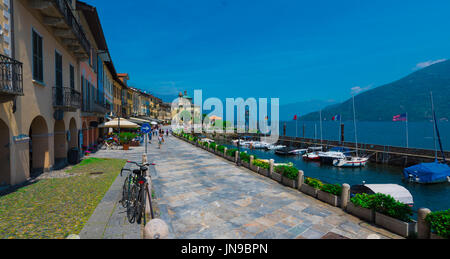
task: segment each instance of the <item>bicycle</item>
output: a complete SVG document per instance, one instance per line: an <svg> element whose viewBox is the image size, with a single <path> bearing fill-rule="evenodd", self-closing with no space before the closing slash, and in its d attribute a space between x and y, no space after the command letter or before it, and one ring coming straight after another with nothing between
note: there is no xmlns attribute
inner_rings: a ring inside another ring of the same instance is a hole
<svg viewBox="0 0 450 259"><path fill-rule="evenodd" d="M140 164L131 161L127 161L127 163L131 163L137 165L140 169L132 170L123 168L121 171L121 177L124 171L129 171L130 173L124 182L122 193L122 198L120 202L123 207L127 209L127 215L128 221L132 224L136 223L141 225L142 217L144 218L144 225L145 223L145 208L146 204L147 192L150 203L151 216L153 219L153 211L151 203L151 198L148 187L148 182L145 176L148 170L147 166L154 165L149 163L145 164Z"/></svg>

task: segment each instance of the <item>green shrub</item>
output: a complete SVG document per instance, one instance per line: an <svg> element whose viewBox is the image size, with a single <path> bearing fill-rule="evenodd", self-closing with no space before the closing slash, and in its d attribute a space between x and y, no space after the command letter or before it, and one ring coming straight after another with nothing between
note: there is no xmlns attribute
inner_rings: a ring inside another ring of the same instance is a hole
<svg viewBox="0 0 450 259"><path fill-rule="evenodd" d="M246 161L244 162L250 163L250 155L248 153L242 152L241 151L240 156L241 161ZM256 159L255 155L254 158L255 159Z"/></svg>
<svg viewBox="0 0 450 259"><path fill-rule="evenodd" d="M227 156L234 157L236 152L239 150L236 149L228 149L227 152Z"/></svg>
<svg viewBox="0 0 450 259"><path fill-rule="evenodd" d="M275 167L275 172L276 172L289 179L293 180L297 180L298 178L298 171L300 171L296 168L291 166L279 166Z"/></svg>
<svg viewBox="0 0 450 259"><path fill-rule="evenodd" d="M217 144L213 142L214 143L210 143L209 146L209 148L214 149L216 149L214 148L218 145Z"/></svg>
<svg viewBox="0 0 450 259"><path fill-rule="evenodd" d="M129 144L137 135L138 134L127 132L121 132L119 136L120 143L123 144Z"/></svg>
<svg viewBox="0 0 450 259"><path fill-rule="evenodd" d="M253 163L253 165L264 169L268 169L270 168L270 164L266 162L259 160L254 160Z"/></svg>
<svg viewBox="0 0 450 259"><path fill-rule="evenodd" d="M225 149L225 146L220 145L217 147L217 151L223 153Z"/></svg>
<svg viewBox="0 0 450 259"><path fill-rule="evenodd" d="M322 189L320 188L324 185L323 184L320 180L313 178L306 177L304 183L316 189Z"/></svg>
<svg viewBox="0 0 450 259"><path fill-rule="evenodd" d="M372 209L373 207L373 198L375 198L371 195L365 194L365 193L363 194L357 194L350 200L355 206L368 209Z"/></svg>
<svg viewBox="0 0 450 259"><path fill-rule="evenodd" d="M207 148L208 146L209 148L209 143L207 142L203 142L202 145Z"/></svg>
<svg viewBox="0 0 450 259"><path fill-rule="evenodd" d="M342 186L338 184L325 184L321 187L320 191L321 190L324 192L329 193L336 196L340 196L342 192Z"/></svg>
<svg viewBox="0 0 450 259"><path fill-rule="evenodd" d="M430 224L432 232L444 238L450 239L450 209L446 211L439 211L430 213L426 218L426 221Z"/></svg>

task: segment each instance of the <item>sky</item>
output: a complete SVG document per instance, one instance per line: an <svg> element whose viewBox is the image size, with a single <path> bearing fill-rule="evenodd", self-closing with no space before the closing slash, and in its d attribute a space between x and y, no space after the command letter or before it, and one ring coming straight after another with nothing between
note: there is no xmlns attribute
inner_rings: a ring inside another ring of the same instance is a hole
<svg viewBox="0 0 450 259"><path fill-rule="evenodd" d="M117 72L130 74L130 85L145 90L162 97L175 95L179 92L186 90L192 95L194 90L203 90L204 97L231 98L248 97L280 98L280 104L285 104L313 100L330 100L341 102L360 92L397 80L417 70L450 57L450 20L448 16L450 1L446 0L373 1L359 0L317 0L313 1L291 0L135 0L128 1L110 0L88 0L87 2L97 7L112 58Z"/></svg>

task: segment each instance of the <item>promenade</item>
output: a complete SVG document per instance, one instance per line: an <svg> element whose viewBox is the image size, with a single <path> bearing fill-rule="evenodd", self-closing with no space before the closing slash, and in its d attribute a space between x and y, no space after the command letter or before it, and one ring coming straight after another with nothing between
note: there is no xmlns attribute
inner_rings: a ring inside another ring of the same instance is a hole
<svg viewBox="0 0 450 259"><path fill-rule="evenodd" d="M270 179L261 176L243 168L239 168L227 161L205 151L173 137L168 137L161 150L157 149L153 145L149 150L149 160L157 164L153 183L161 216L168 224L171 232L171 238L184 239L295 239L345 238L370 239L399 238L400 237L382 229L370 225L344 212L340 209L328 205L292 189L285 187Z"/></svg>

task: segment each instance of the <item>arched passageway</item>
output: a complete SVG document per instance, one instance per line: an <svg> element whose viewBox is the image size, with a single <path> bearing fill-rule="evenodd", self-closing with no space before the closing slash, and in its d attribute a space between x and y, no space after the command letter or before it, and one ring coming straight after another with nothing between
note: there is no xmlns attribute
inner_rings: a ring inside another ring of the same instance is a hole
<svg viewBox="0 0 450 259"><path fill-rule="evenodd" d="M76 122L74 118L72 118L69 125L70 139L69 145L69 149L76 148L78 147L78 132Z"/></svg>
<svg viewBox="0 0 450 259"><path fill-rule="evenodd" d="M1 119L0 122L0 168L1 166L0 175L0 186L10 184L11 180L10 161L10 142L9 129L6 123L4 123Z"/></svg>
<svg viewBox="0 0 450 259"><path fill-rule="evenodd" d="M48 128L47 124L45 120L42 116L38 116L32 121L29 132L30 140L29 146L30 160L30 175L41 173L46 169L50 168L49 142L49 135Z"/></svg>

